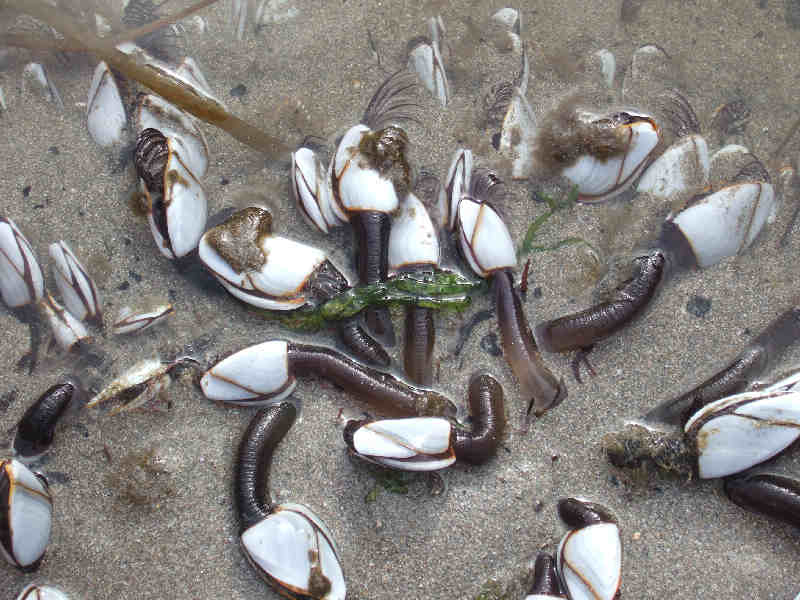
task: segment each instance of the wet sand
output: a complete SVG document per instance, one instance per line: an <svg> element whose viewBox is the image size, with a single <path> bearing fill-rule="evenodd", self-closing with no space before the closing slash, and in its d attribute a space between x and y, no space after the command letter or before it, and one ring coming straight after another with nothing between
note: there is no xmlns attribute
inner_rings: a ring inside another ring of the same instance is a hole
<svg viewBox="0 0 800 600"><path fill-rule="evenodd" d="M458 358L451 353L460 323L490 303L481 295L465 313L438 316L435 356L440 368L437 386L463 406L469 374L482 369L497 375L506 389L509 433L495 459L481 467L456 466L442 473L447 491L432 497L424 477L407 476L407 494L390 493L379 484L380 471L348 459L336 414L365 410L341 391L319 380L302 379L295 395L303 401L303 413L275 454L270 482L275 500L306 503L327 522L340 548L350 598L522 598L536 551L554 551L564 531L554 511L558 498L572 494L603 503L617 515L623 536L623 593L626 598L792 598L800 589L797 532L788 526L743 511L724 498L719 481L636 481L606 464L598 444L602 435L711 374L792 301L796 292L798 236L787 248L777 248L792 207L782 206L777 220L748 252L709 269L684 274L666 284L645 317L597 347L590 358L598 374L579 385L571 379L569 356L546 355L545 360L569 386L569 398L522 433L519 428L523 404L507 364L481 349L480 339L498 329L492 319L478 325ZM82 411L63 419L53 448L39 467L51 480L56 510L52 540L39 573L28 575L0 566L0 598L12 598L31 580L61 585L75 598L183 599L277 597L254 573L239 550L232 493L234 453L253 410L211 404L186 377L171 385L168 409L111 416L106 410ZM512 193L503 207L515 241L545 206L531 201L532 190L554 191L553 181L512 182L481 121L485 95L499 81L514 78L518 59L500 50L483 25L498 3L347 2L326 4L289 0L297 15L234 41L227 23L227 2L203 12L209 30L188 35L189 47L213 88L233 112L296 145L307 134L321 135L329 143L359 119L370 96L387 74L403 66L405 42L427 32L426 18L440 13L446 24L453 100L444 112L422 92L421 124L408 127L414 163L443 177L456 147L471 147L484 165L498 167ZM25 57L7 61L0 77L9 111L0 115L0 207L28 236L44 267L49 243L64 238L93 271L102 293L107 325L122 305L143 306L148 297L169 299L177 309L166 325L127 338L97 333L102 363L81 369L86 383L96 389L143 358L192 352L206 362L251 344L277 337L331 341L329 334L306 336L291 333L241 305L206 280L180 272L156 250L146 223L128 208L134 169L116 170L119 151L97 148L86 132L85 105L93 62L80 56L65 65L42 55L66 105L62 112L21 83ZM659 44L676 60L684 91L706 128L715 106L742 98L752 110L743 130L723 141L744 144L766 162L797 115L795 91L800 80L796 49L800 32L787 25L783 1L690 3L647 0L622 23L619 3L553 3L523 7L523 35L532 56L528 98L539 113L588 77L575 63L604 46L616 54L618 84L634 50L643 43ZM211 213L242 203L241 195L255 189L273 202L277 231L327 249L337 264L351 268L352 235L343 229L326 238L307 227L288 198L288 159L271 163L220 131L205 126L212 161L205 179ZM0 355L0 432L10 430L30 403L62 373L82 368L73 357L46 350L32 377L14 367L28 347L28 328L0 307L4 351ZM591 273L583 250L576 246L532 256L530 288L524 307L532 324L590 305L592 298ZM610 254L625 252L640 238L649 210L628 200L563 210L543 228L543 242L578 235ZM770 471L800 474L800 456L789 452L768 467ZM710 310L700 318L686 309L694 295L712 300ZM793 349L775 370L782 371L800 360L800 349ZM770 169L798 156L798 138ZM242 83L247 92L234 98L229 91ZM370 48L368 31L379 53L380 67Z"/></svg>

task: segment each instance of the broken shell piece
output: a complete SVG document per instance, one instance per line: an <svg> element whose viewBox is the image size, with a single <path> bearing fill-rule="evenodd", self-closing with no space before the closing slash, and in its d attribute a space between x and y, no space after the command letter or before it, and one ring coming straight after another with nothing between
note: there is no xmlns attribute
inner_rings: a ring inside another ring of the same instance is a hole
<svg viewBox="0 0 800 600"><path fill-rule="evenodd" d="M12 308L23 306L37 302L42 298L44 290L44 277L29 242L11 219L0 216L0 294L7 305Z"/></svg>
<svg viewBox="0 0 800 600"><path fill-rule="evenodd" d="M64 240L49 245L49 253L53 263L53 272L58 288L67 310L78 319L82 321L89 319L102 323L102 319L99 296L96 287L83 266Z"/></svg>
<svg viewBox="0 0 800 600"><path fill-rule="evenodd" d="M167 316L174 312L174 306L170 303L166 303L155 306L148 310L134 312L129 306L121 307L116 320L112 326L112 330L115 335L120 335L138 332L146 329L156 324L165 320Z"/></svg>
<svg viewBox="0 0 800 600"><path fill-rule="evenodd" d="M44 297L37 303L51 328L54 338L57 343L63 350L67 351L73 348L77 343L88 340L88 333L83 323L76 318L55 300L49 293L45 293Z"/></svg>
<svg viewBox="0 0 800 600"><path fill-rule="evenodd" d="M69 600L68 596L58 588L52 586L46 585L30 584L24 588L16 600Z"/></svg>
<svg viewBox="0 0 800 600"><path fill-rule="evenodd" d="M127 122L127 117L120 93L113 74L106 63L101 61L95 69L89 92L87 107L87 120L89 132L93 140L100 146L108 146L121 141Z"/></svg>
<svg viewBox="0 0 800 600"><path fill-rule="evenodd" d="M450 93L447 77L444 67L441 52L441 37L445 30L441 16L430 18L429 23L431 34L430 39L422 37L411 40L408 50L408 68L416 73L422 83L428 90L440 103L444 108L448 102Z"/></svg>

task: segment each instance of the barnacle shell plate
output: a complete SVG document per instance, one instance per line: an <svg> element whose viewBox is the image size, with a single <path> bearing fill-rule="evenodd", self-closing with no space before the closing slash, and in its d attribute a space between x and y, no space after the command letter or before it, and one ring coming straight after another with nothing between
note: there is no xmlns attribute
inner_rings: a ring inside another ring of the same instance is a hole
<svg viewBox="0 0 800 600"><path fill-rule="evenodd" d="M367 423L357 429L353 435L353 445L356 452L371 460L390 467L410 471L430 471L444 468L456 462L455 455L451 447L451 425L446 419L430 417L381 420Z"/></svg>
<svg viewBox="0 0 800 600"><path fill-rule="evenodd" d="M44 291L43 275L29 242L11 219L0 217L0 294L6 304L10 307L17 307L26 305L41 299Z"/></svg>
<svg viewBox="0 0 800 600"><path fill-rule="evenodd" d="M120 141L127 123L127 117L118 86L111 71L106 63L101 61L95 69L89 92L87 107L87 123L89 132L93 140L100 146L109 146Z"/></svg>
<svg viewBox="0 0 800 600"><path fill-rule="evenodd" d="M560 543L557 554L558 572L571 600L612 600L618 591L621 581L621 563L622 549L618 526L613 523L597 523L568 532Z"/></svg>
<svg viewBox="0 0 800 600"><path fill-rule="evenodd" d="M700 267L706 267L714 264L727 257L735 255L748 247L756 237L775 209L775 195L773 185L766 183L745 183L726 187L706 197L674 216L672 220L680 229L690 244Z"/></svg>
<svg viewBox="0 0 800 600"><path fill-rule="evenodd" d="M287 341L273 340L245 348L235 353L218 363L206 372L201 379L201 388L206 398L230 403L254 406L276 403L290 395L296 386L296 380L289 370Z"/></svg>
<svg viewBox="0 0 800 600"><path fill-rule="evenodd" d="M247 558L269 583L283 588L298 597L321 598L328 600L344 600L346 592L344 577L338 557L338 553L329 530L307 507L298 504L288 503L279 506L266 518L244 531L241 537L241 545ZM314 589L314 579L319 579L321 574L331 585L326 594Z"/></svg>
<svg viewBox="0 0 800 600"><path fill-rule="evenodd" d="M303 305L307 301L303 293L309 278L326 259L325 253L313 247L279 236L263 236L259 243L266 261L260 269L237 272L215 251L204 234L199 244L199 258L233 296L251 305L270 310L293 310Z"/></svg>
<svg viewBox="0 0 800 600"><path fill-rule="evenodd" d="M660 141L661 134L659 129L650 118L647 117L629 124L619 125L627 130L628 141L626 150L621 154L602 160L587 154L580 156L574 164L562 170L562 175L578 186L579 198L583 201L598 201L609 198L623 191L631 183L647 164L649 158Z"/></svg>
<svg viewBox="0 0 800 600"><path fill-rule="evenodd" d="M67 595L57 588L52 586L31 584L24 588L16 600L69 600Z"/></svg>
<svg viewBox="0 0 800 600"><path fill-rule="evenodd" d="M459 239L462 251L474 272L481 277L488 277L492 271L516 266L516 256L512 239L507 227L495 210L489 205L465 197L460 202L458 212Z"/></svg>
<svg viewBox="0 0 800 600"><path fill-rule="evenodd" d="M47 485L20 461L13 459L0 463L0 504L4 508L0 518L0 530L8 532L8 538L4 535L0 546L3 556L9 563L22 568L31 567L43 556L50 539L52 519L52 500ZM10 547L5 545L10 542Z"/></svg>
<svg viewBox="0 0 800 600"><path fill-rule="evenodd" d="M392 181L370 166L368 159L359 152L359 145L363 136L371 132L370 128L362 124L352 127L346 132L337 149L334 161L334 172L338 187L338 196L343 208L349 211L373 210L386 213L394 211L398 207L399 201Z"/></svg>
<svg viewBox="0 0 800 600"><path fill-rule="evenodd" d="M410 265L437 265L439 261L439 244L435 228L423 203L413 194L407 194L402 203L399 214L394 218L389 238L388 263L390 269L398 269Z"/></svg>
<svg viewBox="0 0 800 600"><path fill-rule="evenodd" d="M713 402L695 413L685 425L685 432L696 440L698 452L698 473L701 478L715 478L737 473L762 462L780 453L800 436L800 391L782 392L765 392L761 391L738 394Z"/></svg>

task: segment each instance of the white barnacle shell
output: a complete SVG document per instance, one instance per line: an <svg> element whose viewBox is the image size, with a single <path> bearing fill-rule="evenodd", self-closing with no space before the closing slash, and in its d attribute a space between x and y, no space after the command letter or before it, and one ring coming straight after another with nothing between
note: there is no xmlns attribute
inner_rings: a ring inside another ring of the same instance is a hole
<svg viewBox="0 0 800 600"><path fill-rule="evenodd" d="M163 220L154 213L154 209L158 211L157 198L150 198L149 190L144 192L150 199L148 215L148 221L157 246L163 255L171 259L183 257L195 249L205 229L207 217L207 202L204 189L193 171L184 159L183 149L175 139L168 137L169 155L164 169L163 182L163 209L165 213ZM162 231L158 225L163 222L166 226L166 231Z"/></svg>
<svg viewBox="0 0 800 600"><path fill-rule="evenodd" d="M471 179L473 167L473 155L470 149L458 149L455 154L448 171L444 186L439 187L438 210L441 226L451 230L455 228L459 204L463 195L467 193L471 186Z"/></svg>
<svg viewBox="0 0 800 600"><path fill-rule="evenodd" d="M307 506L291 503L286 503L275 507L268 516L243 532L240 541L243 552L250 563L264 579L278 590L291 596L329 600L345 600L346 586L335 543L330 532L323 522Z"/></svg>
<svg viewBox="0 0 800 600"><path fill-rule="evenodd" d="M693 414L684 427L685 434L695 441L698 454L697 464L699 477L704 478L722 477L737 473L762 462L778 454L800 437L800 391L786 391L776 388L753 392L746 392L727 397L707 405Z"/></svg>
<svg viewBox="0 0 800 600"><path fill-rule="evenodd" d="M343 224L347 219L347 215L336 211L337 206L334 200L330 174L326 170L311 149L302 146L292 154L291 177L291 184L294 195L302 214L310 224L326 234L333 228Z"/></svg>
<svg viewBox="0 0 800 600"><path fill-rule="evenodd" d="M29 242L11 219L0 216L0 294L6 304L10 307L19 307L39 301L42 297L44 292L43 275Z"/></svg>
<svg viewBox="0 0 800 600"><path fill-rule="evenodd" d="M581 117L596 123L607 123L615 129L623 142L624 149L610 156L601 158L588 153L581 154L574 163L562 170L561 174L578 187L579 199L585 202L599 201L610 198L624 191L636 178L648 163L661 138L660 128L650 116L629 111L622 111L607 117L585 114Z"/></svg>
<svg viewBox="0 0 800 600"><path fill-rule="evenodd" d="M205 266L233 296L251 305L270 310L292 310L303 306L307 301L308 286L316 272L327 260L326 254L317 248L282 237L271 235L269 213L257 207L250 207L238 213L225 223L206 232L199 243L198 256ZM242 235L245 230L248 235Z"/></svg>
<svg viewBox="0 0 800 600"><path fill-rule="evenodd" d="M204 136L193 118L181 110L155 94L144 94L139 97L136 118L136 130L141 131L148 128L158 129L165 136L171 140L180 153L184 163L195 179L203 177L207 170L209 150Z"/></svg>
<svg viewBox="0 0 800 600"><path fill-rule="evenodd" d="M514 83L513 94L504 117L501 130L498 151L513 162L511 173L513 180L525 179L531 175L533 164L533 157L532 140L535 134L536 126L535 114L526 97L529 74L529 62L526 48L523 44L521 56L522 64L521 69Z"/></svg>
<svg viewBox="0 0 800 600"><path fill-rule="evenodd" d="M245 348L229 356L206 371L201 380L201 389L208 399L243 405L256 406L276 403L290 395L296 386L295 376L289 371L288 342L280 340L273 340Z"/></svg>
<svg viewBox="0 0 800 600"><path fill-rule="evenodd" d="M356 429L352 436L352 448L355 453L368 460L392 468L409 471L432 471L446 468L455 462L456 458L451 442L451 425L446 419L431 417L415 417L402 419L389 419L367 422Z"/></svg>
<svg viewBox="0 0 800 600"><path fill-rule="evenodd" d="M666 202L675 205L684 205L693 197L708 187L709 183L710 162L707 144L703 136L693 134L681 138L664 151L644 172L637 185L637 192L647 194L657 202Z"/></svg>
<svg viewBox="0 0 800 600"><path fill-rule="evenodd" d="M49 245L49 255L53 261L52 265L56 283L67 310L79 320L94 319L99 320L101 316L100 299L95 285L84 267L64 240Z"/></svg>
<svg viewBox="0 0 800 600"><path fill-rule="evenodd" d="M512 239L506 225L492 206L486 203L480 203L469 197L463 197L458 208L458 223L459 239L461 250L473 271L478 275L485 278L491 275L496 270L516 266L516 255Z"/></svg>
<svg viewBox="0 0 800 600"><path fill-rule="evenodd" d="M35 473L17 459L0 461L0 531L4 532L0 537L0 552L9 563L24 570L34 570L44 554L50 539L52 520L52 500L47 483L43 476Z"/></svg>
<svg viewBox="0 0 800 600"><path fill-rule="evenodd" d="M30 584L24 588L17 598L16 600L69 600L68 596L58 588L48 585Z"/></svg>
<svg viewBox="0 0 800 600"><path fill-rule="evenodd" d="M389 269L395 270L414 265L423 265L436 266L439 262L439 245L436 230L424 205L415 194L408 193L400 206L400 212L393 220L392 226L389 238L388 259Z"/></svg>
<svg viewBox="0 0 800 600"><path fill-rule="evenodd" d="M755 182L731 185L701 199L669 219L678 227L690 244L698 265L703 268L715 264L725 258L740 253L753 242L775 209L775 195L773 185L763 182Z"/></svg>
<svg viewBox="0 0 800 600"><path fill-rule="evenodd" d="M558 571L571 600L613 600L619 588L621 577L621 563L622 547L617 523L602 522L589 525L568 532L560 542L557 554Z"/></svg>
<svg viewBox="0 0 800 600"><path fill-rule="evenodd" d="M333 161L333 171L334 191L341 205L340 209L344 211L363 211L368 210L389 213L397 208L399 202L392 179L384 176L376 169L371 166L369 159L360 152L359 146L364 136L373 132L367 125L359 124L350 128L344 135L337 148Z"/></svg>
<svg viewBox="0 0 800 600"><path fill-rule="evenodd" d="M65 351L69 350L76 344L88 338L88 333L84 324L56 301L49 293L45 293L44 297L39 301L38 305L52 331L55 340L59 346Z"/></svg>
<svg viewBox="0 0 800 600"><path fill-rule="evenodd" d="M87 107L87 121L89 133L94 141L101 146L109 146L121 141L127 122L127 117L118 86L110 69L105 62L101 61L95 69L89 92Z"/></svg>
<svg viewBox="0 0 800 600"><path fill-rule="evenodd" d="M444 26L441 17L430 17L429 24L431 35L430 39L419 38L414 41L413 45L409 48L408 65L409 70L415 72L423 84L428 90L440 103L443 107L447 104L450 95L448 82L442 58L441 49L440 32L444 32Z"/></svg>
<svg viewBox="0 0 800 600"><path fill-rule="evenodd" d="M142 331L156 324L164 321L168 316L174 312L174 306L170 303L163 303L144 310L134 311L129 307L125 306L121 308L115 321L112 326L112 332L116 335L128 334Z"/></svg>

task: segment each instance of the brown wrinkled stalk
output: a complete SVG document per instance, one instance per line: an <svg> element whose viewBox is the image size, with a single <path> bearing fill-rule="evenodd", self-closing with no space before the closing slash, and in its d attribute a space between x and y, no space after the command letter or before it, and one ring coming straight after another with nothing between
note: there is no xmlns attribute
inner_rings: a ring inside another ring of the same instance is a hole
<svg viewBox="0 0 800 600"><path fill-rule="evenodd" d="M51 26L69 40L73 41L127 77L150 89L161 97L202 120L226 131L239 141L275 159L289 153L289 148L285 143L230 113L219 103L209 98L198 95L195 91L150 66L141 64L131 57L116 49L112 41L100 39L64 11L46 4L40 0L9 0L8 5Z"/></svg>

